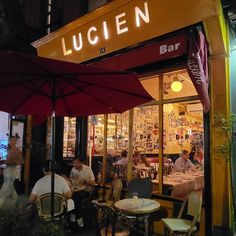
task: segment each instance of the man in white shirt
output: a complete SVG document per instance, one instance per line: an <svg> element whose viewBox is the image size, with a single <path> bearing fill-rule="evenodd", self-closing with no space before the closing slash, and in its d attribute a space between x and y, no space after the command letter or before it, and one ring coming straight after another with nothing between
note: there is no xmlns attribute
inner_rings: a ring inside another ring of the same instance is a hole
<svg viewBox="0 0 236 236"><path fill-rule="evenodd" d="M187 150L183 150L181 156L175 161L174 166L174 170L180 172L185 172L187 170L191 169L195 169L194 165L192 163L189 159L189 152Z"/></svg>
<svg viewBox="0 0 236 236"><path fill-rule="evenodd" d="M114 163L113 162L114 167L116 165L120 165L127 166L128 162L128 152L125 150L123 150L121 154L121 159Z"/></svg>
<svg viewBox="0 0 236 236"><path fill-rule="evenodd" d="M70 174L71 182L80 185L77 191L76 186L72 186L73 190L74 189L72 197L74 201L77 215L77 219L78 219L86 212L88 212L88 209L86 209L87 206L90 201L90 193L92 193L93 187L95 184L95 178L92 169L88 166L85 165L81 163L79 159L78 158L73 161L73 167Z"/></svg>
<svg viewBox="0 0 236 236"><path fill-rule="evenodd" d="M37 181L31 193L29 200L30 204L36 202L37 198L42 195L47 193L51 193L51 176L50 165L50 161L46 161L43 166L43 171L45 176ZM72 194L72 193L68 184L66 180L62 177L56 174L55 173L54 192L57 193L62 194L67 200L67 210L70 211L74 209L74 203L72 199L71 200Z"/></svg>
<svg viewBox="0 0 236 236"><path fill-rule="evenodd" d="M73 167L71 171L70 176L71 179L76 179L80 185L85 185L85 189L86 191L90 191L95 184L95 178L92 169L88 166L85 165L81 163L79 159L75 159L73 162Z"/></svg>

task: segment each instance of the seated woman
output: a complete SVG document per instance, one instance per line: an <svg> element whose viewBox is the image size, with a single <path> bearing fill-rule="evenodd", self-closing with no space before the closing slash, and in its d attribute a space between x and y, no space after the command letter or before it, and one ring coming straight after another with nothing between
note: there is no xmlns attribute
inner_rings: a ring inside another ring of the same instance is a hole
<svg viewBox="0 0 236 236"><path fill-rule="evenodd" d="M196 168L196 169L201 170L205 169L204 168L204 166L203 153L201 151L194 153L193 158L192 160L191 160L194 165Z"/></svg>

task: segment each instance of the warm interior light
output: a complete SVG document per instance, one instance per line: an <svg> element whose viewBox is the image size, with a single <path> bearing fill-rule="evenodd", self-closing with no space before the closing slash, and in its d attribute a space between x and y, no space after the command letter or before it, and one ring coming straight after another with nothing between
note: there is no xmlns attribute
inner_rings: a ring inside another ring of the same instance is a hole
<svg viewBox="0 0 236 236"><path fill-rule="evenodd" d="M176 80L172 82L171 87L172 91L175 92L180 92L181 91L183 86L182 84L183 83L178 80Z"/></svg>

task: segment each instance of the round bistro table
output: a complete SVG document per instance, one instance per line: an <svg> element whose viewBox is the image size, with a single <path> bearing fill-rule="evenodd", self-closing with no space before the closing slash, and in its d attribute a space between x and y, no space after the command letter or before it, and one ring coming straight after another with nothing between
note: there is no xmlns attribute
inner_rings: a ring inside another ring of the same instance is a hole
<svg viewBox="0 0 236 236"><path fill-rule="evenodd" d="M144 219L145 231L145 235L148 236L148 218L150 213L156 211L160 208L160 203L156 201L151 199L141 198L126 198L128 199L123 199L116 202L114 206L117 210L123 213L128 215L132 215L136 217L142 216Z"/></svg>

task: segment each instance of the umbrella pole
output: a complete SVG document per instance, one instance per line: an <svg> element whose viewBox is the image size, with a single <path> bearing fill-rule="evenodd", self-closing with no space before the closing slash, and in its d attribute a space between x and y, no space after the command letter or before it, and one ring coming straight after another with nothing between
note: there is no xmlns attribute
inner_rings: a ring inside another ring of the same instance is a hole
<svg viewBox="0 0 236 236"><path fill-rule="evenodd" d="M52 129L51 138L52 142L50 143L52 144L51 149L51 219L54 220L54 191L55 175L54 173L55 169L55 113L53 110L52 119Z"/></svg>

